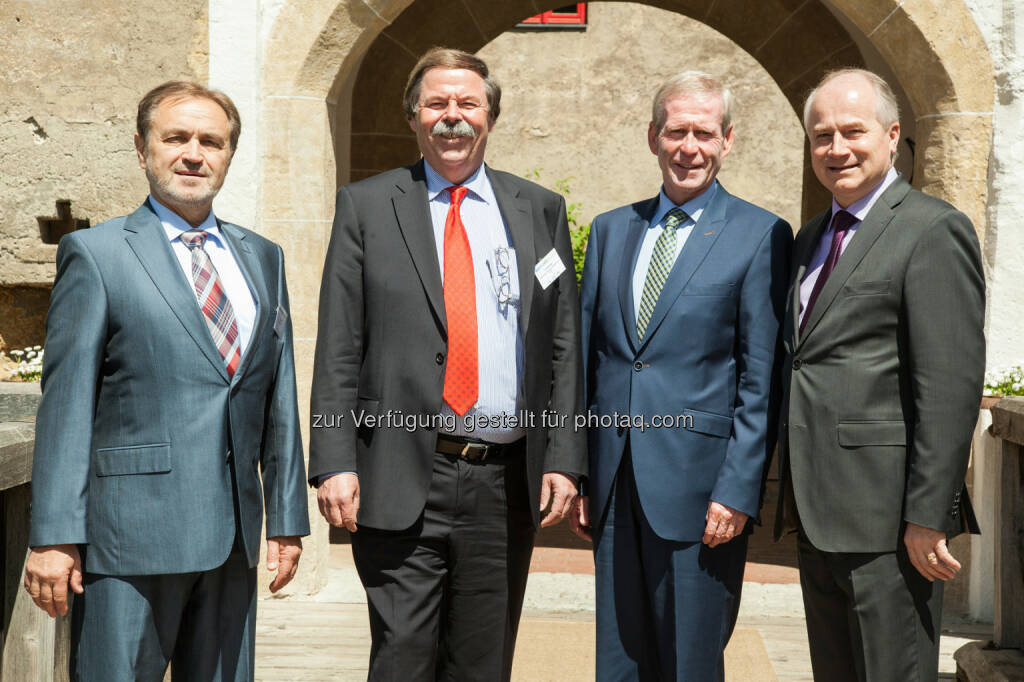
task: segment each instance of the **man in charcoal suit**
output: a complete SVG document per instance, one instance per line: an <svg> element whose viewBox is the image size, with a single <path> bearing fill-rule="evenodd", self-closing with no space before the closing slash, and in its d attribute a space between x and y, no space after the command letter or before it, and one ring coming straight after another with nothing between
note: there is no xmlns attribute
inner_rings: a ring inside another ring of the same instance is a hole
<svg viewBox="0 0 1024 682"><path fill-rule="evenodd" d="M426 53L412 69L405 92L405 112L424 159L341 188L338 194L335 218L323 275L312 401L310 480L317 485L320 510L330 523L351 530L354 559L367 594L372 638L369 677L373 680L508 680L536 526L557 523L572 506L578 477L586 472L583 435L572 427L582 396L577 297L564 200L532 183L483 165L487 136L499 113L501 91L481 59L461 51L437 48Z"/></svg>
<svg viewBox="0 0 1024 682"><path fill-rule="evenodd" d="M814 173L833 196L832 206L799 230L794 249L794 269L784 325L785 348L783 426L780 441L781 487L775 534L798 529L799 564L814 676L821 681L936 680L937 674L943 584L961 568L945 543L963 530L978 531L963 482L982 389L985 358L983 273L977 237L969 219L947 203L914 190L892 167L900 134L899 111L892 91L882 78L866 70L848 69L828 74L806 100L804 119Z"/></svg>

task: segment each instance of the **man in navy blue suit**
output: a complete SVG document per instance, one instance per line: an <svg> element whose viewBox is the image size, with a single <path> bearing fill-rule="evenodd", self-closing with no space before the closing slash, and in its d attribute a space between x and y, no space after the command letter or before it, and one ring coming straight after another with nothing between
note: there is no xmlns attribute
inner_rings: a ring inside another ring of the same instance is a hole
<svg viewBox="0 0 1024 682"><path fill-rule="evenodd" d="M657 196L598 216L592 226L582 282L582 327L590 458L588 497L581 498L571 520L578 533L594 540L597 584L597 679L602 680L723 680L723 650L737 618L747 544L747 524L759 511L765 469L775 442L778 412L778 329L784 311L792 228L779 217L730 195L715 178L734 141L729 90L705 73L684 72L668 80L655 95L647 140L661 167L664 185Z"/></svg>

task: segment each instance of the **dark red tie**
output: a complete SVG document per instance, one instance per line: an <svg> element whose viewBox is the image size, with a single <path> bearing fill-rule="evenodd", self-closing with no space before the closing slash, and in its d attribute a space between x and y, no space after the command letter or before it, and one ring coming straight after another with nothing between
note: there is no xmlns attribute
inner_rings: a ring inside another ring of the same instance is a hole
<svg viewBox="0 0 1024 682"><path fill-rule="evenodd" d="M450 204L445 224L444 241L444 275L443 290L448 332L448 357L444 381L443 398L458 416L462 416L476 403L478 396L478 336L475 291L475 282L472 255L467 235L460 214L460 205L467 192L466 187L454 186L449 188Z"/></svg>
<svg viewBox="0 0 1024 682"><path fill-rule="evenodd" d="M843 241L848 231L858 219L850 213L844 210L839 210L833 216L831 229L833 234L829 252L810 294L800 325L801 335L811 314L813 307L823 288L828 278L834 269L840 257Z"/></svg>

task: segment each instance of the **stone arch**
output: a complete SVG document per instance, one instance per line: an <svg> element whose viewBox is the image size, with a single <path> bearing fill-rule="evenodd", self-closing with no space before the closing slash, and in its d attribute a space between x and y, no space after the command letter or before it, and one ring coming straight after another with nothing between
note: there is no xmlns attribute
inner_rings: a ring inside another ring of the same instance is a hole
<svg viewBox="0 0 1024 682"><path fill-rule="evenodd" d="M560 0L510 0L499 4L479 0L339 0L292 0L285 5L275 23L265 56L264 97L266 115L264 217L271 221L317 212L316 220L329 220L336 185L410 160L413 141L397 104L403 81L416 56L432 44L443 43L475 51L527 15L558 6ZM716 29L759 60L794 106L824 71L835 66L865 63L865 50L881 60L904 91L916 131L914 184L963 208L984 235L987 163L992 129L993 73L989 51L966 5L961 1L938 5L917 0L742 0L726 3L709 0L637 0L642 3L690 16ZM814 181L805 182L805 212L823 205Z"/></svg>

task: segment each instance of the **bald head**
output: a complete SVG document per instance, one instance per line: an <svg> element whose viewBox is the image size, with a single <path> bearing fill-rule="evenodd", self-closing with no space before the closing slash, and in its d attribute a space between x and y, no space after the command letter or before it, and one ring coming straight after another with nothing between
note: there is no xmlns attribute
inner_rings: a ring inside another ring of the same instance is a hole
<svg viewBox="0 0 1024 682"><path fill-rule="evenodd" d="M880 124L884 126L899 122L899 109L897 100L892 90L886 81L876 74L864 69L848 68L828 72L806 98L803 111L803 121L805 130L809 129L809 114L814 100L821 90L830 84L834 87L860 89L865 83L874 91L875 113Z"/></svg>
<svg viewBox="0 0 1024 682"><path fill-rule="evenodd" d="M845 208L879 186L892 166L899 138L900 128L895 102L890 89L876 75L860 70L848 70L828 75L808 98L805 108L805 125L810 143L812 168L820 182L831 191L837 202ZM878 82L882 83L889 96L879 94Z"/></svg>

